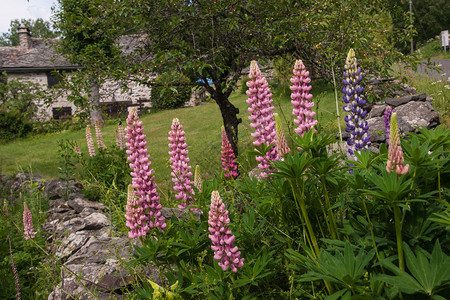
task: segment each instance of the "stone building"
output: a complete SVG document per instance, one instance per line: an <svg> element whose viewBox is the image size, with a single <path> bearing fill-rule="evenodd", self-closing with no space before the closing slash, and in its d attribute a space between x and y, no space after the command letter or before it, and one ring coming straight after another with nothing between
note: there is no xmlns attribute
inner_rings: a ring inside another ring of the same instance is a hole
<svg viewBox="0 0 450 300"><path fill-rule="evenodd" d="M41 85L43 89L51 89L62 79L58 74L69 74L82 68L72 63L60 54L56 53L53 46L59 40L55 39L45 39L31 37L29 30L22 25L18 30L20 45L13 47L0 47L0 72L6 72L8 80L18 79L22 81L28 81L37 83ZM128 107L133 106L146 107L150 106L150 99L151 87L140 85L136 82L128 82L128 92L123 93L120 83L108 80L100 87L101 103L102 109L108 113L113 114ZM71 102L67 101L65 92L61 91L52 101L50 106L44 105L43 101L36 100L36 104L38 108L38 115L56 119L69 116L75 113L75 105ZM131 37L123 37L119 42L121 46L133 44L126 41Z"/></svg>

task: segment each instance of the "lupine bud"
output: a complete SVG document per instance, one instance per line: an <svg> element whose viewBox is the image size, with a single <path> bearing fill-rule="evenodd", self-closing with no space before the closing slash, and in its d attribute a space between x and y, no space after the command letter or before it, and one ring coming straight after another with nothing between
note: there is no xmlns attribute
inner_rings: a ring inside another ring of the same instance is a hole
<svg viewBox="0 0 450 300"><path fill-rule="evenodd" d="M198 192L202 192L202 179L200 173L200 166L198 165L196 165L194 176L194 186L200 191Z"/></svg>
<svg viewBox="0 0 450 300"><path fill-rule="evenodd" d="M294 131L302 136L317 124L318 120L314 120L315 112L311 111L311 109L314 105L314 103L310 101L312 98L312 94L310 94L311 86L310 84L311 80L309 77L309 73L301 60L297 60L294 66L293 74L294 74L290 81L293 84L289 87L292 91L291 97L293 106L294 123L298 126Z"/></svg>
<svg viewBox="0 0 450 300"><path fill-rule="evenodd" d="M271 99L272 95L266 79L262 74L255 60L251 62L249 77L250 79L247 83L248 89L246 93L249 97L246 102L251 106L247 110L252 114L248 117L251 122L250 126L255 129L255 132L250 135L257 140L252 143L256 146L260 146L264 143L268 145L276 143L276 138L275 121L272 112L274 108L272 104L273 100ZM276 147L271 147L265 157L259 156L255 159L259 162L258 166L261 171L261 177L269 177L268 172L272 171L268 160L273 161L279 160L280 156Z"/></svg>
<svg viewBox="0 0 450 300"><path fill-rule="evenodd" d="M89 153L90 157L94 157L96 155L95 151L94 144L91 132L90 125L87 125L86 128L86 139Z"/></svg>
<svg viewBox="0 0 450 300"><path fill-rule="evenodd" d="M234 177L233 178L239 177L237 172L238 166L237 167L235 156L226 134L225 128L222 125L222 149L221 154L222 166L223 166L222 170L226 172L225 173L224 176L228 178Z"/></svg>
<svg viewBox="0 0 450 300"><path fill-rule="evenodd" d="M122 124L120 123L118 126L117 130L118 142L118 146L121 150L125 148L125 134L124 129Z"/></svg>
<svg viewBox="0 0 450 300"><path fill-rule="evenodd" d="M132 170L131 174L132 178L132 186L135 190L135 194L138 199L134 201L130 197L130 214L127 213L130 220L127 221L127 225L131 230L129 234L129 238L144 236L153 228L159 228L164 229L166 226L165 219L160 210L162 207L159 201L160 197L156 189L154 170L150 168L151 166L150 156L147 152L147 142L145 141L146 135L143 133L144 129L142 125L142 121L138 119L136 109L132 108L127 119L126 138L128 141L125 145L129 148L126 152L128 156L129 165Z"/></svg>
<svg viewBox="0 0 450 300"><path fill-rule="evenodd" d="M211 248L214 252L214 259L219 261L218 265L225 271L230 267L233 272L237 272L237 268L244 266L244 258L241 258L241 253L236 246L234 246L235 237L230 230L228 225L230 222L228 215L228 211L223 203L218 191L213 191L211 197L211 202L208 221L209 227L208 229L210 233L209 236L212 242Z"/></svg>
<svg viewBox="0 0 450 300"><path fill-rule="evenodd" d="M25 240L31 239L35 237L35 233L37 232L33 232L33 227L32 216L31 212L28 208L26 204L27 203L24 203L23 222L24 228Z"/></svg>
<svg viewBox="0 0 450 300"><path fill-rule="evenodd" d="M94 125L96 134L97 144L98 148L101 148L106 149L106 146L104 145L101 128L101 124L100 121L96 120Z"/></svg>
<svg viewBox="0 0 450 300"><path fill-rule="evenodd" d="M397 123L397 114L393 113L391 117L390 126L390 136L389 141L390 139L388 159L386 169L390 173L394 170L398 175L402 175L406 174L409 170L409 164L403 165L404 160L402 148L401 147L399 131Z"/></svg>
<svg viewBox="0 0 450 300"><path fill-rule="evenodd" d="M345 130L350 133L350 137L348 138L347 143L349 146L348 150L351 155L353 155L355 151L359 151L366 149L370 146L370 135L368 135L368 125L364 118L367 113L363 108L365 106L366 102L362 94L365 89L359 85L362 79L361 69L357 66L357 62L354 50L351 48L346 59L344 77L343 82L344 86L343 91L343 97L345 104L343 110L349 113L345 118L347 125Z"/></svg>
<svg viewBox="0 0 450 300"><path fill-rule="evenodd" d="M172 172L171 172L174 189L177 193L174 197L182 203L177 206L181 209L184 209L196 200L190 195L194 194L192 187L193 183L192 180L191 166L188 165L190 161L187 155L188 153L185 135L185 133L182 128L182 125L176 117L172 123L171 130L169 133L169 145L170 149L169 153L171 156L170 160Z"/></svg>
<svg viewBox="0 0 450 300"><path fill-rule="evenodd" d="M142 236L141 232L141 216L144 215L144 209L142 205L139 205L138 201L136 200L136 196L132 185L129 184L127 194L127 201L125 219L126 217L126 226L131 230L128 234L130 239L131 238Z"/></svg>
<svg viewBox="0 0 450 300"><path fill-rule="evenodd" d="M387 106L384 113L385 130L386 136L386 142L389 143L390 125L390 120L393 112L393 108L391 106Z"/></svg>
<svg viewBox="0 0 450 300"><path fill-rule="evenodd" d="M282 127L281 120L278 114L279 113L274 113L274 117L276 122L276 142L277 150L280 155L283 155L290 152L290 148L288 147L287 143Z"/></svg>

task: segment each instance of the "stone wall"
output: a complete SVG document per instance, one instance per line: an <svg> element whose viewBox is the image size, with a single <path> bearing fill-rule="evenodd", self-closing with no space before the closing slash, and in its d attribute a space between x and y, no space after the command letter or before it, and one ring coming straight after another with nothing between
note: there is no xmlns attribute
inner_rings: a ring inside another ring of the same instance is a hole
<svg viewBox="0 0 450 300"><path fill-rule="evenodd" d="M132 242L139 243L139 239L131 240L124 234L117 233L107 216L107 209L103 203L90 201L82 195L81 184L71 181L69 185L70 200L66 201L64 198L67 186L65 181L58 179L46 181L38 174L24 174L20 173L14 176L8 176L0 175L0 184L14 190L29 189L29 182L37 183L36 188L43 189L49 200L48 220L42 226L49 236L47 240L51 246L47 249L61 265L60 279L56 279L59 284L53 288L53 292L48 296L48 300L73 299L125 299L124 294L132 282L138 279L124 267L127 261L131 260L133 251ZM157 269L152 268L138 270L141 275L161 284ZM51 263L54 259L48 256L47 260Z"/></svg>
<svg viewBox="0 0 450 300"><path fill-rule="evenodd" d="M407 132L418 132L417 128L422 127L429 129L434 128L440 124L439 113L435 111L432 105L433 98L429 97L425 94L417 94L415 88L402 84L397 90L393 92L394 97L385 97L381 89L377 92L382 100L374 103L368 103L364 108L368 112L365 118L368 122L369 128L368 132L371 136L371 141L375 148L377 143L382 143L386 141L384 114L387 106L391 106L397 114L398 125L400 133L404 136ZM377 85L382 80L378 79L372 79L369 83L372 88L376 91L378 90ZM343 131L343 137L345 141L349 137L349 133ZM389 84L389 80L382 81Z"/></svg>

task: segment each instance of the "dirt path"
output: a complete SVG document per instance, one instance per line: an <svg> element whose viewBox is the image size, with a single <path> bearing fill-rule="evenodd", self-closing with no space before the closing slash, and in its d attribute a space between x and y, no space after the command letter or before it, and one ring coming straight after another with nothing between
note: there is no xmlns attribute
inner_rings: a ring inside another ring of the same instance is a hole
<svg viewBox="0 0 450 300"><path fill-rule="evenodd" d="M430 61L437 64L437 65L441 64L440 68L443 69L439 72L436 71L426 67L426 65L420 65L418 69L419 72L423 73L427 73L429 74L431 78L439 78L444 80L449 81L450 75L450 60L435 60L431 59ZM422 63L426 63L425 59Z"/></svg>

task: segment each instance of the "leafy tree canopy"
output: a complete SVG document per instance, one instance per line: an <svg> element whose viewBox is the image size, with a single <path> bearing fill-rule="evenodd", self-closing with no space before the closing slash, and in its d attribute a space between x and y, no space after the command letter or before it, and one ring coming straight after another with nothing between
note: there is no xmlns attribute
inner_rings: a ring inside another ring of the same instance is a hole
<svg viewBox="0 0 450 300"><path fill-rule="evenodd" d="M17 31L21 25L25 25L29 29L32 36L39 38L53 38L57 37L57 33L55 33L49 21L44 21L41 17L35 20L31 19L15 19L10 22L10 27L7 33L2 33L0 37L0 46L17 46L19 43L19 39Z"/></svg>
<svg viewBox="0 0 450 300"><path fill-rule="evenodd" d="M450 10L450 2L446 0L412 0L413 25L418 34L414 38L415 42L419 43L423 43L439 35L442 30L449 30L450 18L449 12ZM409 1L405 0L397 0L404 12L409 12ZM400 25L407 23L409 24L409 18L396 20L396 25Z"/></svg>
<svg viewBox="0 0 450 300"><path fill-rule="evenodd" d="M150 85L151 74L178 71L190 78L191 84L204 86L220 108L228 137L236 154L238 125L241 121L238 117L239 110L227 100L241 76L244 68L249 66L251 60L261 60L290 53L303 60L309 69L315 68L328 77L332 66L342 66L349 48L354 48L360 58L370 61L370 69L382 71L400 55L393 47L393 41L406 36L408 31L392 27L387 0L352 0L348 1L310 0L301 1L283 0L248 1L226 0L198 0L194 1L164 0L157 1L141 0L104 1L94 0L75 1L71 0L60 0L62 12L59 16L59 22L65 24L62 33L69 43L74 35L82 36L69 45L79 57L91 61L95 58L101 60L96 51L85 52L89 49L96 49L90 41L95 41L95 46L106 42L111 43L114 37L125 34L145 35L145 43L130 53L126 58L117 56L108 60L115 64L107 69L108 75L120 78L137 75ZM85 12L81 20L74 17L73 10ZM152 57L148 61L142 57ZM214 82L209 86L208 79Z"/></svg>

